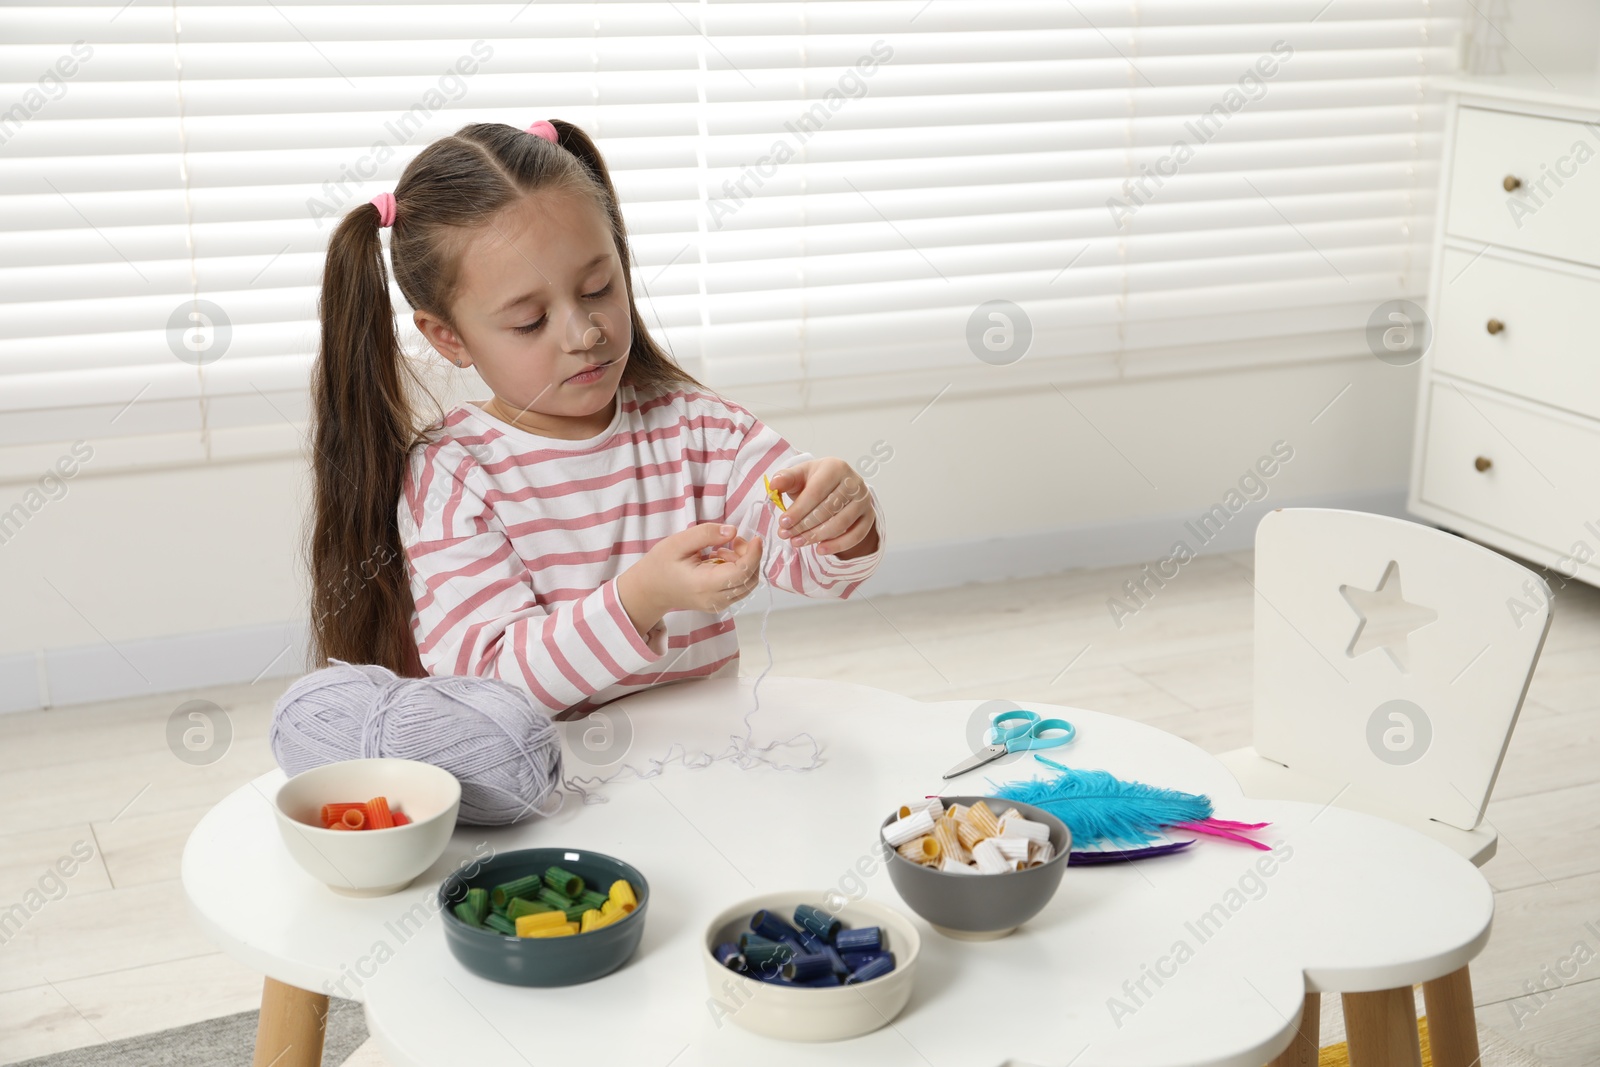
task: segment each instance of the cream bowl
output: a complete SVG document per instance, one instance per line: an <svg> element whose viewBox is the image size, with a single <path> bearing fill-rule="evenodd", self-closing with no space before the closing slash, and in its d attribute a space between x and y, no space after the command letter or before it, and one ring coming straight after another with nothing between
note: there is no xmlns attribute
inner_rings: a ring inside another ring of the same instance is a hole
<svg viewBox="0 0 1600 1067"><path fill-rule="evenodd" d="M460 782L448 772L422 761L376 758L341 761L306 770L284 782L273 801L280 834L292 858L310 875L339 894L364 897L381 896L402 890L442 856L455 827L461 799ZM384 795L393 809L402 811L412 820L409 824L380 830L339 831L322 828L320 814L323 803L362 802Z"/></svg>
<svg viewBox="0 0 1600 1067"><path fill-rule="evenodd" d="M705 930L701 952L717 1025L730 1022L755 1033L786 1040L815 1042L841 1040L866 1034L888 1024L901 1012L911 997L921 941L913 923L898 911L872 901L854 901L828 910L848 928L880 926L888 950L894 954L895 970L859 985L816 988L780 985L751 979L720 964L713 954L717 944L737 940L738 934L749 929L749 919L757 910L768 909L788 919L800 903L822 906L828 891L770 893L741 901L717 915Z"/></svg>

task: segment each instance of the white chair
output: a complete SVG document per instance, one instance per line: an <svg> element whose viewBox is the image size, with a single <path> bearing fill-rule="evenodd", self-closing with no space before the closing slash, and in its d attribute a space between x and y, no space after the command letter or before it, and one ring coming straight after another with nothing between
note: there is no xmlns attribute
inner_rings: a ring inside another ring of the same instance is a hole
<svg viewBox="0 0 1600 1067"><path fill-rule="evenodd" d="M1333 509L1298 508L1273 510L1257 526L1255 549L1253 745L1220 756L1247 795L1333 804L1398 821L1444 843L1480 866L1495 854L1497 834L1482 818L1550 623L1550 589L1538 575L1506 557L1443 531L1386 516ZM1436 1067L1472 1067L1479 1059L1469 976L1466 967L1423 985ZM1417 1044L1409 989L1343 995L1353 1065L1360 1063L1358 1043L1378 1060L1408 1040L1395 1016L1401 1013L1412 1050ZM1309 994L1304 1017L1313 1030L1275 1062L1287 1065L1308 1054L1314 1065L1319 995Z"/></svg>

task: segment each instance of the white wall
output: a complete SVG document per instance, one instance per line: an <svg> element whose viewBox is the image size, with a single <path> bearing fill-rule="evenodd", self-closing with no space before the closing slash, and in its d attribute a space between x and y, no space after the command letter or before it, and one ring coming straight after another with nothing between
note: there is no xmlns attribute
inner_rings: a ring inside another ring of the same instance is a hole
<svg viewBox="0 0 1600 1067"><path fill-rule="evenodd" d="M1288 503L1344 504L1387 510L1398 508L1406 484L1416 383L1415 371L1367 359L1064 389L1069 401L1049 388L1016 395L963 398L953 390L934 403L769 419L798 448L855 461L882 440L894 454L871 479L885 501L890 553L870 588L891 592L1091 565L1157 559L1181 533L1182 522L1217 503L1277 440L1287 441L1295 455L1268 483L1268 496L1253 510ZM0 549L0 585L15 610L0 614L0 710L88 700L300 671L300 628L305 602L299 543L306 491L303 461L283 460L100 476L87 467ZM1248 546L1253 521L1243 515L1212 548ZM0 511L26 487L0 484Z"/></svg>

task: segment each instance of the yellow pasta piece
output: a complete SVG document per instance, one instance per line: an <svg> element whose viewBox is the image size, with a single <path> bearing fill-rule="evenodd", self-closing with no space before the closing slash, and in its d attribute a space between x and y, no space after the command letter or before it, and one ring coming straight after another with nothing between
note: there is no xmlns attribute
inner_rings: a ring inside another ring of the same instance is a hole
<svg viewBox="0 0 1600 1067"><path fill-rule="evenodd" d="M564 923L559 926L537 929L525 935L518 935L532 938L548 938L570 936L577 934L579 923Z"/></svg>
<svg viewBox="0 0 1600 1067"><path fill-rule="evenodd" d="M960 841L958 835L958 824L954 819L942 818L935 825L934 837L940 847L942 859L947 857L961 863L970 863L970 854L967 849Z"/></svg>
<svg viewBox="0 0 1600 1067"><path fill-rule="evenodd" d="M559 926L566 923L565 913L559 911L549 911L520 916L515 920L517 936L532 936L531 931Z"/></svg>
<svg viewBox="0 0 1600 1067"><path fill-rule="evenodd" d="M605 920L600 910L596 909L590 909L583 912L580 922L580 932L587 932L605 924Z"/></svg>
<svg viewBox="0 0 1600 1067"><path fill-rule="evenodd" d="M938 865L941 853L941 846L934 836L922 836L900 846L898 850L901 856L913 862L928 865Z"/></svg>
<svg viewBox="0 0 1600 1067"><path fill-rule="evenodd" d="M990 808L981 800L970 806L965 821L982 831L983 837L993 837L999 835L999 823L997 818Z"/></svg>
<svg viewBox="0 0 1600 1067"><path fill-rule="evenodd" d="M630 913L638 906L634 891L630 884L624 880L617 880L609 887L609 899L617 903L624 913Z"/></svg>
<svg viewBox="0 0 1600 1067"><path fill-rule="evenodd" d="M959 844L969 850L973 849L979 841L983 840L991 835L985 833L970 822L959 822L956 827L956 833Z"/></svg>
<svg viewBox="0 0 1600 1067"><path fill-rule="evenodd" d="M603 915L608 916L626 914L622 911L621 906L615 900L608 898L602 905L600 910Z"/></svg>

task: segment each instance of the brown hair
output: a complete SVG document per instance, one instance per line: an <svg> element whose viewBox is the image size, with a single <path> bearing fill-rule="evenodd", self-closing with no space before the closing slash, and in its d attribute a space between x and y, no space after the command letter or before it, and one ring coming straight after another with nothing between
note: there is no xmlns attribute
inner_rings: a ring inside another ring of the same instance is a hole
<svg viewBox="0 0 1600 1067"><path fill-rule="evenodd" d="M367 202L346 213L329 241L319 303L320 349L312 374L313 509L306 548L311 585L311 634L317 667L332 657L354 663L379 664L407 677L424 675L410 627L413 604L396 519L408 454L431 427L419 426L417 398L428 393L400 346L384 261L377 207ZM596 146L579 127L550 119L560 138L556 143L500 123L473 123L427 146L406 167L393 193L397 204L390 242L395 281L412 308L427 311L449 323L461 252L476 229L524 195L539 191L585 194L606 213L626 283L633 342L621 379L640 391L683 385L706 388L674 362L652 339L635 304L624 222L607 168Z"/></svg>

